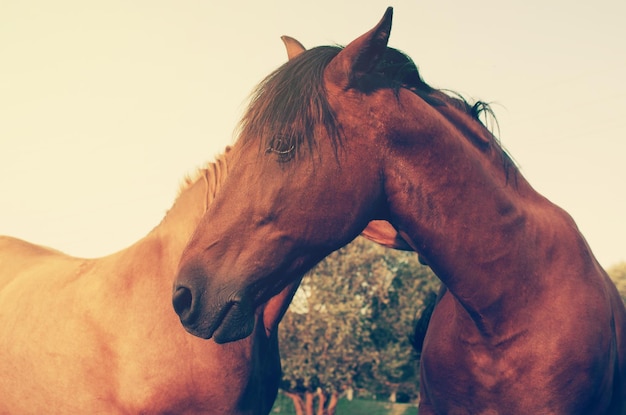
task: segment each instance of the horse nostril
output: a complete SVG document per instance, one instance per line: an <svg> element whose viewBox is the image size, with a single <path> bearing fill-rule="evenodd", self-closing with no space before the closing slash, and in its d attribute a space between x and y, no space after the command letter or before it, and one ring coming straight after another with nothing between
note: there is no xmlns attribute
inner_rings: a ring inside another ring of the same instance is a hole
<svg viewBox="0 0 626 415"><path fill-rule="evenodd" d="M191 318L192 311L193 297L190 289L183 286L179 286L173 294L172 301L175 312L179 315L180 318L183 323Z"/></svg>

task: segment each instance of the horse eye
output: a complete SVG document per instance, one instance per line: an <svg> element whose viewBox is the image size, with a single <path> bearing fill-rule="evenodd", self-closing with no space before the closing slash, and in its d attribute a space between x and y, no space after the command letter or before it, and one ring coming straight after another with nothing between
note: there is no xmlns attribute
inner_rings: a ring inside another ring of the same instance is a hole
<svg viewBox="0 0 626 415"><path fill-rule="evenodd" d="M272 153L276 154L279 162L283 163L292 160L295 155L295 146L289 138L283 137L274 137L270 142L268 146L265 151L266 154L270 154Z"/></svg>

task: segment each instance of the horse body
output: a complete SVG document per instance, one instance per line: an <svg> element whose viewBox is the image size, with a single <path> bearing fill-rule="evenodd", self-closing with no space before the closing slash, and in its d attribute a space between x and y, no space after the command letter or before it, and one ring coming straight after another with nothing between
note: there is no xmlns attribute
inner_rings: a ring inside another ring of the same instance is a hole
<svg viewBox="0 0 626 415"><path fill-rule="evenodd" d="M623 414L624 341L621 327L625 324L622 313L614 313L621 305L611 293L602 293L595 282L593 291L583 296L572 285L564 287L563 293L548 289L533 301L526 302L529 310L520 310L509 317L507 323L515 323L518 327L496 335L486 335L469 310L450 291L441 299L432 315L431 325L424 341L421 364L421 394L420 413L433 414L460 413L495 413L598 414ZM563 315L563 305L570 309L578 305L586 312ZM606 301L605 307L587 307L590 301ZM480 315L480 319L486 323L493 322L489 317ZM577 289L586 289L582 283Z"/></svg>
<svg viewBox="0 0 626 415"><path fill-rule="evenodd" d="M621 385L626 357L622 330L625 325L623 306L615 288L594 258L570 217L535 192L521 177L510 178L516 182L504 186L505 176L485 175L484 167L466 163L462 155L475 151L475 144L458 136L457 154L450 150L445 156L456 161L442 178L436 170L416 168L409 181L420 180L420 194L395 190L391 183L387 186L392 212L391 222L402 230L406 240L417 249L449 289L433 312L422 353L422 400L419 413L513 413L589 414L596 413L621 413L625 393ZM494 154L494 164L501 164L499 157ZM390 164L401 165L396 157Z"/></svg>
<svg viewBox="0 0 626 415"><path fill-rule="evenodd" d="M622 379L625 373L626 347L623 331L626 326L624 307L615 287L598 263L570 216L535 191L517 171L507 171L506 156L498 148L481 149L481 143L490 142L487 129L471 131L475 139L467 139L468 126L475 122L462 105L457 105L448 97L438 97L449 102L442 108L425 106L423 100L411 93L400 94L400 106L409 114L434 112L432 118L442 117L453 128L436 138L447 153L440 155L422 147L418 154L393 146L388 159L385 187L391 211L390 221L401 230L404 237L425 259L449 290L434 310L422 353L422 402L419 413L542 413L567 414L622 413L626 393ZM445 166L445 174L420 161L429 158L454 160ZM410 164L413 173L407 177L401 168ZM407 125L404 118L393 123ZM442 373L454 373L453 379ZM420 191L405 191L407 187Z"/></svg>
<svg viewBox="0 0 626 415"><path fill-rule="evenodd" d="M182 251L225 175L226 161L222 159L207 170L182 193L161 224L146 237L130 247L113 255L95 259L75 258L13 238L0 237L0 413L5 414L123 414L136 413L165 414L268 414L277 393L280 371L276 327L290 299L291 287L256 311L253 335L239 342L223 345L193 337L184 331L170 305L172 280Z"/></svg>
<svg viewBox="0 0 626 415"><path fill-rule="evenodd" d="M369 236L385 246L411 247L429 264L447 288L434 311L422 348L420 414L625 414L626 338L626 311L612 282L601 268L569 215L541 196L525 180L496 140L477 117L484 104L473 105L427 86L409 58L387 47L391 26L391 8L378 25L343 48L321 47L306 51L296 42L286 42L291 60L261 82L242 121L241 134L232 151L237 160L223 188L247 190L233 197L232 191L219 195L206 214L214 227L203 221L182 256L175 293L184 293L188 301L177 308L182 322L192 334L224 343L248 336L252 331L252 309L313 266L321 258L350 241L373 220L385 220L393 226L374 229Z"/></svg>

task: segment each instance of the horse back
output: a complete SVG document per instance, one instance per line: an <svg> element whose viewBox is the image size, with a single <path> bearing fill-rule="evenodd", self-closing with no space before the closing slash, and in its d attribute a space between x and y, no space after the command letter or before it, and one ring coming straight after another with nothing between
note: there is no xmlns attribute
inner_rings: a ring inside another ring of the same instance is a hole
<svg viewBox="0 0 626 415"><path fill-rule="evenodd" d="M61 252L44 246L34 244L15 237L0 235L0 257L6 254L25 255L32 255L55 254L59 254Z"/></svg>
<svg viewBox="0 0 626 415"><path fill-rule="evenodd" d="M17 238L0 235L0 290L10 283L26 274L31 270L44 266L49 262L64 262L71 261L76 259L50 248L34 244Z"/></svg>

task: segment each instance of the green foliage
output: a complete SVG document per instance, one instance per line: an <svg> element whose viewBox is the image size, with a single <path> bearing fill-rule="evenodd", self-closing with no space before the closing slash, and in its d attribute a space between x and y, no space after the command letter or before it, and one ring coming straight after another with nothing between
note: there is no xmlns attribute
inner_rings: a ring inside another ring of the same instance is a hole
<svg viewBox="0 0 626 415"><path fill-rule="evenodd" d="M357 399L350 401L344 399L340 401L336 411L339 413L354 415L417 415L417 408L412 405L403 404Z"/></svg>
<svg viewBox="0 0 626 415"><path fill-rule="evenodd" d="M621 263L617 264L607 270L607 272L616 285L619 292L623 300L626 302L626 261Z"/></svg>
<svg viewBox="0 0 626 415"><path fill-rule="evenodd" d="M410 257L408 261L397 261L396 255L391 251L385 258L389 268L395 275L385 294L374 298L372 302L371 331L371 337L376 350L377 360L370 373L371 383L368 389L378 395L388 395L399 393L410 399L414 399L417 395L417 389L419 384L417 366L417 355L411 344L411 338L418 315L424 308L426 295L438 289L439 283L430 269L419 265L415 257Z"/></svg>
<svg viewBox="0 0 626 415"><path fill-rule="evenodd" d="M425 295L438 288L438 282L430 270L420 265L415 254L387 249L358 237L354 242L331 255L304 278L299 291L281 324L280 335L281 354L284 374L282 388L290 392L305 393L321 388L327 393L339 393L351 389L374 395L403 394L412 399L417 395L418 384L416 355L409 340L417 314L423 309Z"/></svg>
<svg viewBox="0 0 626 415"><path fill-rule="evenodd" d="M337 413L341 414L360 415L417 415L418 411L416 405L402 404L396 404L371 400L357 399L350 401L346 399L341 399L337 407ZM279 393L272 410L271 414L290 415L296 415L291 399L287 397L283 394Z"/></svg>

